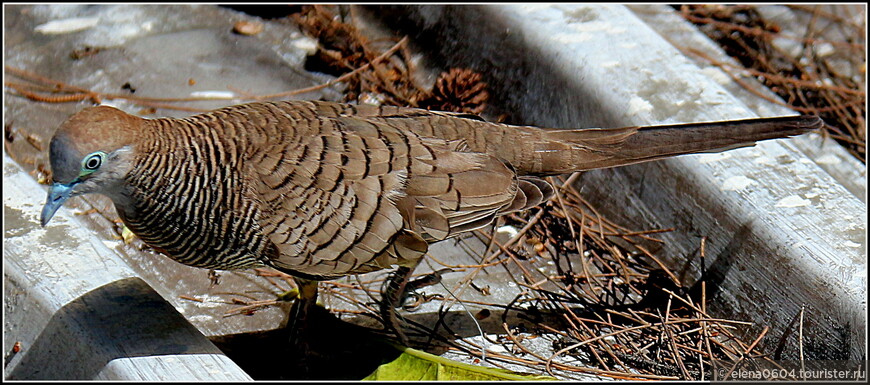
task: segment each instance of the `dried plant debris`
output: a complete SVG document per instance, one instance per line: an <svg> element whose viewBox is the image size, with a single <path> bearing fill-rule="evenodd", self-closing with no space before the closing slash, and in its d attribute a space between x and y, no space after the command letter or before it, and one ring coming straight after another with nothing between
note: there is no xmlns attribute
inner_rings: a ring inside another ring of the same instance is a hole
<svg viewBox="0 0 870 385"><path fill-rule="evenodd" d="M826 132L859 159L865 162L866 148L866 57L865 23L857 24L845 5L789 6L796 16L807 18L806 31L787 32L779 25L764 18L755 5L682 5L677 7L687 20L694 23L706 34L743 65L748 73L777 94L794 110L802 113L819 115L827 123ZM776 42L784 39L793 42L789 50Z"/></svg>
<svg viewBox="0 0 870 385"><path fill-rule="evenodd" d="M103 50L103 48L97 47L88 46L84 46L83 48L73 50L70 56L73 60L78 60L82 59L86 57L92 56L97 54Z"/></svg>
<svg viewBox="0 0 870 385"><path fill-rule="evenodd" d="M291 15L292 19L301 26L304 33L318 40L318 48L315 54L308 58L305 69L341 76L369 64L365 71L361 71L345 80L346 87L344 101L426 108L438 110L480 114L485 110L488 94L481 75L469 69L451 69L439 76L433 89L429 90L419 84L413 79L414 63L405 47L383 60L373 61L380 54L374 50L375 42L371 42L352 24L352 15L341 15L340 7L315 6L302 6L301 12Z"/></svg>

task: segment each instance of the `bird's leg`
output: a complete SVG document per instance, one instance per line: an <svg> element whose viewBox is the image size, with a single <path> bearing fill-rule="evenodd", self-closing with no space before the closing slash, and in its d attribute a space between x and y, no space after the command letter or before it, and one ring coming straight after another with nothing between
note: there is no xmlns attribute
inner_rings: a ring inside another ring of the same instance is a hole
<svg viewBox="0 0 870 385"><path fill-rule="evenodd" d="M454 269L446 268L425 275L409 282L405 288L405 292L401 299L400 306L409 311L413 311L423 303L433 298L444 297L439 294L432 296L427 296L419 295L423 300L412 306L406 305L405 304L407 297L414 294L415 291L419 289L437 284L441 282L443 273L452 272Z"/></svg>
<svg viewBox="0 0 870 385"><path fill-rule="evenodd" d="M292 345L300 342L301 333L305 331L311 310L316 305L318 286L318 281L310 280L297 277L293 277L297 285L298 295L290 311L288 321L286 326L290 333L290 341Z"/></svg>
<svg viewBox="0 0 870 385"><path fill-rule="evenodd" d="M398 314L394 309L401 305L407 294L406 288L410 278L416 265L412 266L401 266L389 276L382 291L382 298L380 304L380 311L383 322L386 329L395 332L402 344L408 345L408 340L401 327L398 320Z"/></svg>
<svg viewBox="0 0 870 385"><path fill-rule="evenodd" d="M399 323L398 314L395 309L401 306L407 297L409 293L420 288L436 284L441 281L441 275L445 270L450 271L450 269L440 270L424 276L413 281L409 280L420 261L419 260L411 266L401 266L394 271L387 280L382 291L382 298L380 304L380 312L386 329L395 332L403 344L408 345L408 340Z"/></svg>

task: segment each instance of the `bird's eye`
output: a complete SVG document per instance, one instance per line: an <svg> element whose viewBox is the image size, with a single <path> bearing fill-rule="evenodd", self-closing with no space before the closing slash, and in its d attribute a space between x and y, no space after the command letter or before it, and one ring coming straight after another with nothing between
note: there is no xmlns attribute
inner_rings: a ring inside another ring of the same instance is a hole
<svg viewBox="0 0 870 385"><path fill-rule="evenodd" d="M106 154L102 152L95 152L85 157L82 163L82 168L79 176L84 176L94 172L95 171L100 168L106 157Z"/></svg>

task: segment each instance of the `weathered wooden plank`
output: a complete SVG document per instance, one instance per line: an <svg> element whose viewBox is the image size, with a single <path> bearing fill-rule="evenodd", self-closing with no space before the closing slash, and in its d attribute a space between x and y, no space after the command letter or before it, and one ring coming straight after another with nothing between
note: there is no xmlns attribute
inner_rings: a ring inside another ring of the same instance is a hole
<svg viewBox="0 0 870 385"><path fill-rule="evenodd" d="M135 380L140 381L245 381L251 379L246 376L240 376L236 364L224 355L208 354L187 354L183 355L159 356L121 358L110 361L94 379L96 380L115 381Z"/></svg>
<svg viewBox="0 0 870 385"><path fill-rule="evenodd" d="M54 226L43 229L38 225L39 199L46 192L4 154L4 209L5 219L4 260L4 302L5 306L4 339L6 352L12 352L12 344L19 343L21 350L7 358L5 373L6 379L87 380L98 378L120 380L194 379L218 381L250 380L249 376L233 363L113 253L85 229L63 208L59 213ZM148 365L130 366L126 360L133 357L142 358Z"/></svg>

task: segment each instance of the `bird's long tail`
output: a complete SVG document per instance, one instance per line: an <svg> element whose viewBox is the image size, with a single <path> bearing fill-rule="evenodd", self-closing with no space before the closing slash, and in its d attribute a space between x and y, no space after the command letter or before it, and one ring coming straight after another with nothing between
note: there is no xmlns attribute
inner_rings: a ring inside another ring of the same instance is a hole
<svg viewBox="0 0 870 385"><path fill-rule="evenodd" d="M620 166L644 162L685 154L705 152L718 152L740 147L751 146L760 141L797 135L823 127L822 119L814 116L796 116L792 117L764 118L705 123L599 129L576 129L564 130L518 127L520 136L513 145L487 143L488 149L512 164L520 174L553 175L577 171ZM489 138L496 139L503 133L495 133ZM504 137L513 136L505 132Z"/></svg>

